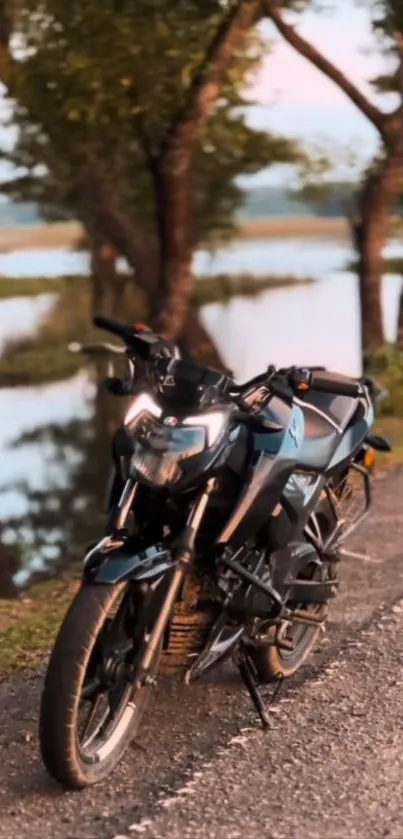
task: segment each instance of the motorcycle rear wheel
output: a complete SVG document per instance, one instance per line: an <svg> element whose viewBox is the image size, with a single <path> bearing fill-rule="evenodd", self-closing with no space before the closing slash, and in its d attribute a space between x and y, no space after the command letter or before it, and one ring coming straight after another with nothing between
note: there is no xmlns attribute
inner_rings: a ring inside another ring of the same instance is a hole
<svg viewBox="0 0 403 839"><path fill-rule="evenodd" d="M41 700L39 727L39 740L42 759L49 774L65 787L71 789L82 789L98 782L111 773L122 757L139 728L150 694L150 686L136 690L126 677L115 677L120 671L125 672L135 652L133 639L129 630L133 625L133 600L127 584L101 586L85 584L77 593L62 623L49 660ZM81 712L86 709L86 702L89 706L82 726ZM154 675L158 668L157 659L152 668ZM101 704L106 699L106 706L102 712Z"/></svg>
<svg viewBox="0 0 403 839"><path fill-rule="evenodd" d="M296 624L291 626L285 637L294 643L294 650L283 649L275 644L276 633L276 626L270 629L271 643L262 647L253 649L251 654L259 680L263 683L276 682L280 679L289 678L295 674L305 662L315 646L321 629L321 624L316 625L306 625ZM312 611L316 618L324 621L327 614L327 603L320 606L308 606L302 603L294 604L294 608ZM302 577L314 579L317 575L316 566L307 566ZM333 573L332 569L328 568L327 573ZM320 572L322 577L324 569Z"/></svg>

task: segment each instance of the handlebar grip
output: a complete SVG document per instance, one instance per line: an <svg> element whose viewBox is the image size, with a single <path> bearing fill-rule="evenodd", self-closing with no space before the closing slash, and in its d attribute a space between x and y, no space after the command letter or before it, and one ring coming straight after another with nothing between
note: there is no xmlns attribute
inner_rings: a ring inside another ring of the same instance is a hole
<svg viewBox="0 0 403 839"><path fill-rule="evenodd" d="M350 380L341 376L338 378L335 376L330 376L318 371L312 373L310 377L309 389L319 392L325 392L348 397L358 397L362 392L362 386L358 381Z"/></svg>
<svg viewBox="0 0 403 839"><path fill-rule="evenodd" d="M102 329L116 335L126 342L130 341L133 336L133 330L130 326L122 324L110 318L101 316L96 316L93 320L93 324L98 328Z"/></svg>

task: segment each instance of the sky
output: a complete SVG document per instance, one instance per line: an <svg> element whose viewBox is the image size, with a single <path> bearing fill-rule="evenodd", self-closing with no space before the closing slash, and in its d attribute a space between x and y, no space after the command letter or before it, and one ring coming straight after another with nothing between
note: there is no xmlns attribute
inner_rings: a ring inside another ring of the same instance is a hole
<svg viewBox="0 0 403 839"><path fill-rule="evenodd" d="M377 133L356 107L337 87L280 38L273 25L266 23L265 31L272 42L272 47L253 88L253 94L259 104L251 109L250 120L258 127L300 138L308 143L343 147L359 153L365 163L377 149ZM320 14L312 12L290 18L300 33L317 47L358 85L375 103L378 99L367 81L385 70L385 57L381 55L371 30L370 17L364 4L360 5L348 0L333 0L332 9ZM393 98L387 103L383 97L382 106L390 109L394 104Z"/></svg>
<svg viewBox="0 0 403 839"><path fill-rule="evenodd" d="M343 147L359 151L364 163L368 160L377 148L377 136L375 130L341 91L307 61L302 58L277 35L273 26L267 22L264 29L271 44L268 56L255 82L251 93L257 104L249 109L249 120L257 127L299 138L308 143ZM369 16L365 8L365 2L359 3L352 0L331 0L334 8L325 13L309 12L294 20L303 35L311 41L353 79L372 99L376 99L367 80L375 76L385 68L385 59L380 55L371 32ZM260 182L280 181L285 178L284 168L277 168L266 175L257 176ZM5 132L1 130L1 124L5 117L5 106L0 99L0 139L4 142Z"/></svg>

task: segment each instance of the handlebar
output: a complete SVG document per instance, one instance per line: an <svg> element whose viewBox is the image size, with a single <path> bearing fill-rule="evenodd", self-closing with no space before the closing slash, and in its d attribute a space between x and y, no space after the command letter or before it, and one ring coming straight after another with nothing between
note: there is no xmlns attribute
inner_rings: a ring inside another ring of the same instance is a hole
<svg viewBox="0 0 403 839"><path fill-rule="evenodd" d="M110 318L98 316L93 319L93 323L96 327L109 332L121 338L126 344L130 345L132 339L135 335L134 329L128 325L122 324Z"/></svg>
<svg viewBox="0 0 403 839"><path fill-rule="evenodd" d="M89 356L112 355L125 355L125 348L105 342L86 344L81 344L77 342L73 342L68 345L69 351L73 353L81 353Z"/></svg>
<svg viewBox="0 0 403 839"><path fill-rule="evenodd" d="M358 381L342 375L319 370L313 371L306 369L299 369L295 368L289 372L288 380L295 393L304 393L310 391L332 393L337 395L355 398L363 394L363 385Z"/></svg>
<svg viewBox="0 0 403 839"><path fill-rule="evenodd" d="M110 318L100 316L96 316L93 321L94 325L99 328L115 334L123 340L127 348L131 349L135 355L145 361L154 361L158 358L178 358L178 353L177 348L164 339L153 332L150 328L143 324L136 324L132 326L127 324L122 324Z"/></svg>
<svg viewBox="0 0 403 839"><path fill-rule="evenodd" d="M355 398L365 394L365 382L335 373L330 373L320 367L294 368L283 370L277 370L271 365L265 373L255 377L242 385L238 385L227 379L227 394L234 400L245 395L247 391L254 387L265 386L276 392L277 388L289 390L297 396L310 391L326 392L337 395ZM159 359L177 359L177 349L141 323L133 326L122 324L110 318L99 316L94 318L93 322L96 327L103 329L121 338L129 349L133 349L133 354L147 361L153 361L157 364ZM125 348L121 350L113 345L103 344L104 349L116 353L125 353ZM91 352L95 352L95 347L100 345L92 345Z"/></svg>

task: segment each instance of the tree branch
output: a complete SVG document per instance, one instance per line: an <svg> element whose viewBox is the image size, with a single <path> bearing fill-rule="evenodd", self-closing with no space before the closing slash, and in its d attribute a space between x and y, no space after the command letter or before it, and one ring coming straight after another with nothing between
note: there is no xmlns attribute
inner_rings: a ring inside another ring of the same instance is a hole
<svg viewBox="0 0 403 839"><path fill-rule="evenodd" d="M232 7L221 23L188 90L185 103L174 118L163 144L164 148L170 147L186 135L187 144L193 145L197 140L207 121L214 107L219 96L224 78L243 39L253 26L257 24L263 15L263 9L262 0L239 0Z"/></svg>
<svg viewBox="0 0 403 839"><path fill-rule="evenodd" d="M105 238L111 242L119 254L125 257L127 261L134 271L136 283L147 298L152 298L156 290L157 272L157 261L155 251L152 245L136 228L130 217L120 206L115 191L106 175L92 162L91 167L84 171L80 179L79 190L82 217L85 224L89 221L88 226L93 226L102 233Z"/></svg>
<svg viewBox="0 0 403 839"><path fill-rule="evenodd" d="M285 21L282 14L281 8L276 0L264 0L265 11L266 15L274 24L280 34L299 54L305 58L339 87L353 103L374 126L383 137L385 132L388 116L375 106L339 69L308 41L301 36L293 26Z"/></svg>

